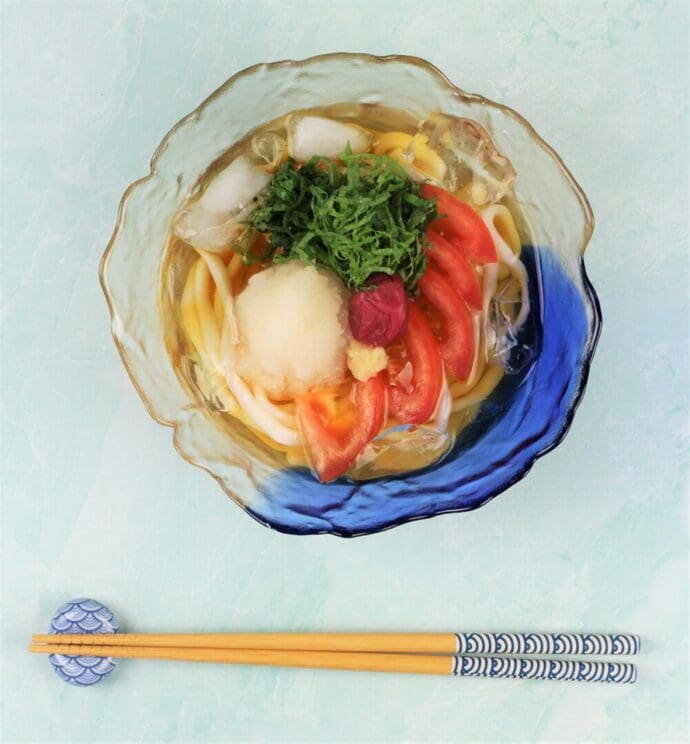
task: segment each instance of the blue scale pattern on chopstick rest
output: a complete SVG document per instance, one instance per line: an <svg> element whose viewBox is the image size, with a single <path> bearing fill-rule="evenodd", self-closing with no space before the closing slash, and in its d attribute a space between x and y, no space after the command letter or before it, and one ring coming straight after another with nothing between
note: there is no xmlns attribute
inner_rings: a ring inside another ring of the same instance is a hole
<svg viewBox="0 0 690 744"><path fill-rule="evenodd" d="M567 661L547 659L527 659L470 657L455 657L453 676L482 676L500 678L540 679L624 683L635 683L637 676L636 667L631 664L609 662Z"/></svg>
<svg viewBox="0 0 690 744"><path fill-rule="evenodd" d="M633 655L639 652L640 645L639 636L627 634L606 635L602 634L552 634L530 633L525 634L507 633L455 633L458 643L457 654L536 654L547 655L560 654L583 655Z"/></svg>
<svg viewBox="0 0 690 744"><path fill-rule="evenodd" d="M119 628L118 622L111 611L104 605L92 599L75 599L66 603L57 610L50 623L49 632L53 634L106 633L116 633ZM101 681L112 672L117 663L111 656L107 658L50 654L49 660L58 675L67 683L80 686L89 686Z"/></svg>

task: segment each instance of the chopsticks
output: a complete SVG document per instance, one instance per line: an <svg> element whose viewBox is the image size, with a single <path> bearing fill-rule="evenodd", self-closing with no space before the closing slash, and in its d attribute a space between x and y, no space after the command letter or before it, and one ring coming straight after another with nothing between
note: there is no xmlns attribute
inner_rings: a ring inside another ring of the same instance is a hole
<svg viewBox="0 0 690 744"><path fill-rule="evenodd" d="M395 652L405 653L551 655L634 655L639 652L640 642L637 635L623 634L459 633L316 633L214 633L208 634L36 634L32 639L33 644L75 644L167 648L217 648L298 650L390 653Z"/></svg>
<svg viewBox="0 0 690 744"><path fill-rule="evenodd" d="M98 657L106 655L123 658L130 658L206 662L249 665L294 667L436 675L506 677L630 683L636 681L636 666L625 663L504 658L381 653L321 651L210 648L184 648L141 646L58 644L31 644L30 651L37 653L73 655Z"/></svg>
<svg viewBox="0 0 690 744"><path fill-rule="evenodd" d="M34 635L29 650L35 653L98 657L112 657L276 666L460 676L516 677L523 678L633 683L636 679L636 666L627 663L485 656L468 656L464 654L579 655L627 655L639 652L639 637L632 635L566 634L442 633L411 634L297 633L218 634L109 634L60 634Z"/></svg>

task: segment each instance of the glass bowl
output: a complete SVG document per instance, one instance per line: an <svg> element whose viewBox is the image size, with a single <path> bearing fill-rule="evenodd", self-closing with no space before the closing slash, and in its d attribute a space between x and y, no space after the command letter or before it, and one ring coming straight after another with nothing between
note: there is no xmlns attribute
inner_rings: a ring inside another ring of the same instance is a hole
<svg viewBox="0 0 690 744"><path fill-rule="evenodd" d="M150 174L128 187L121 202L117 224L100 266L100 278L111 312L113 336L127 370L150 414L159 422L174 428L174 444L183 459L208 471L235 502L263 524L287 533L351 536L374 532L417 519L478 508L525 475L537 458L557 445L568 429L584 389L601 322L598 301L585 272L583 255L593 229L593 214L585 196L556 153L519 113L456 87L433 65L417 57L332 54L307 59L255 65L233 76L171 130L153 155ZM532 352L519 374L506 376L480 408L447 455L435 465L406 475L363 482L342 479L323 486L305 469L280 467L272 453L238 422L218 426L220 413L211 409L175 369L176 339L161 308L161 299L169 290L162 267L171 219L209 165L256 126L292 110L341 103L348 100L406 110L422 119L434 110L480 122L518 172L513 191L528 223L535 245L523 248L538 281L530 283L534 310Z"/></svg>

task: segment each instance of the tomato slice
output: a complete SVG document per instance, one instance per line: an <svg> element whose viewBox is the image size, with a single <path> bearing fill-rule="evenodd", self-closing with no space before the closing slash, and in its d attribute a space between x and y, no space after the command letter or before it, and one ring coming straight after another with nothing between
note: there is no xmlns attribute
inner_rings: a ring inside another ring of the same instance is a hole
<svg viewBox="0 0 690 744"><path fill-rule="evenodd" d="M459 293L471 308L478 310L482 310L482 296L479 281L474 269L458 247L452 244L438 233L429 229L426 234L427 239L433 246L433 250L427 250L426 254L447 277L452 285Z"/></svg>
<svg viewBox="0 0 690 744"><path fill-rule="evenodd" d="M402 424L422 424L429 420L434 413L441 390L443 375L442 362L437 341L429 324L421 311L414 303L410 303L407 324L402 340L407 358L412 367L412 377L409 389L400 384L393 384L395 380L390 380L389 395L390 411Z"/></svg>
<svg viewBox="0 0 690 744"><path fill-rule="evenodd" d="M365 382L355 382L353 399L344 403L337 401L337 391L327 389L311 392L296 398L296 413L309 460L322 482L328 482L343 474L352 464L365 447L380 431L384 422L386 410L386 380L382 372Z"/></svg>
<svg viewBox="0 0 690 744"><path fill-rule="evenodd" d="M471 313L464 301L439 271L434 268L427 266L426 270L419 281L418 285L426 301L436 309L442 318L443 326L440 332L440 341L439 345L441 356L446 366L461 382L468 378L472 368L474 353L474 333Z"/></svg>
<svg viewBox="0 0 690 744"><path fill-rule="evenodd" d="M426 183L421 186L421 194L426 199L435 199L437 204L437 212L443 216L431 223L431 228L457 244L470 262L483 264L497 262L496 250L490 233L480 216L467 204L439 187Z"/></svg>

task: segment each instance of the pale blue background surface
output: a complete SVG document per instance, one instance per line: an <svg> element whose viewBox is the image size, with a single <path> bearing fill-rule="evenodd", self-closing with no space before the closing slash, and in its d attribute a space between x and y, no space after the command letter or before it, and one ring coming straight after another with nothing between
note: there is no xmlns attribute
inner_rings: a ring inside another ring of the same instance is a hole
<svg viewBox="0 0 690 744"><path fill-rule="evenodd" d="M313 2L165 3L3 3L2 8L2 741L351 741L685 740L687 736L688 104L686 3L615 3ZM359 540L288 537L260 527L228 502L210 477L177 458L168 431L150 420L127 377L111 340L96 267L114 224L118 201L127 184L146 173L149 157L168 129L232 73L256 62L337 50L415 54L431 60L461 86L516 107L558 151L590 197L598 222L586 263L603 305L605 327L584 401L567 440L523 481L479 512L441 517ZM107 682L88 691L60 683L43 658L28 656L25 645L63 601L83 594L109 603L128 630L461 629L635 631L643 636L639 683L634 687L366 675L125 661Z"/></svg>

